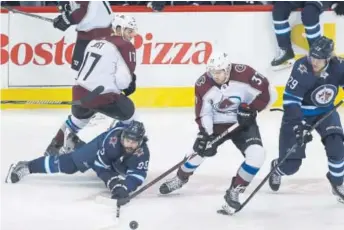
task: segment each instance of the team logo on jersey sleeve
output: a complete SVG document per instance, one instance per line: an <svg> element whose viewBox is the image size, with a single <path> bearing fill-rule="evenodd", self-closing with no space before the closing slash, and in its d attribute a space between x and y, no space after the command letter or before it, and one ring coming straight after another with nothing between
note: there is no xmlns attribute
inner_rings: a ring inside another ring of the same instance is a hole
<svg viewBox="0 0 344 230"><path fill-rule="evenodd" d="M220 102L213 104L213 106L214 110L220 113L236 113L238 105L240 102L240 100L236 97L222 97L222 98L220 101Z"/></svg>
<svg viewBox="0 0 344 230"><path fill-rule="evenodd" d="M196 82L196 86L200 86L204 84L206 80L205 76L203 74L202 76L198 78Z"/></svg>
<svg viewBox="0 0 344 230"><path fill-rule="evenodd" d="M300 64L297 69L301 74L305 74L303 73L307 74L308 73L308 69L307 68L304 64Z"/></svg>
<svg viewBox="0 0 344 230"><path fill-rule="evenodd" d="M334 85L328 84L324 85L322 85L318 87L312 92L311 97L312 102L318 107L325 107L330 105L334 101L337 94L337 89Z"/></svg>
<svg viewBox="0 0 344 230"><path fill-rule="evenodd" d="M234 68L236 72L241 73L245 71L246 69L246 65L238 64L237 65L236 64Z"/></svg>
<svg viewBox="0 0 344 230"><path fill-rule="evenodd" d="M111 137L109 140L109 144L113 146L115 148L116 143L117 145L117 137L115 136Z"/></svg>

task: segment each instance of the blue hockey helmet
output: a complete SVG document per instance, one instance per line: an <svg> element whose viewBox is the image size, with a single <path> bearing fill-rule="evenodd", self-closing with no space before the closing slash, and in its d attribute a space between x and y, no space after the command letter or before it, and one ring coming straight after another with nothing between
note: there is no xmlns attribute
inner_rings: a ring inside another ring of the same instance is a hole
<svg viewBox="0 0 344 230"><path fill-rule="evenodd" d="M129 124L122 132L122 138L125 138L139 142L139 144L141 144L145 137L145 129L143 123L138 121L132 120Z"/></svg>
<svg viewBox="0 0 344 230"><path fill-rule="evenodd" d="M314 42L310 48L309 55L311 57L318 59L327 59L331 58L332 54L334 50L334 41L324 36L323 36L321 37L315 41Z"/></svg>

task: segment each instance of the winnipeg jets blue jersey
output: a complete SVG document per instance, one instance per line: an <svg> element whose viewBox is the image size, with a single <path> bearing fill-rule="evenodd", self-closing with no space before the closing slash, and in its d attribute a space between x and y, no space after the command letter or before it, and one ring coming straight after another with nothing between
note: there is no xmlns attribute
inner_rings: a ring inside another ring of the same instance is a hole
<svg viewBox="0 0 344 230"><path fill-rule="evenodd" d="M149 159L150 155L148 147L145 140L140 147L132 154L126 153L120 141L121 135L123 128L117 126L102 134L100 139L99 146L99 150L97 154L97 158L92 168L97 174L105 183L107 185L113 178L124 177L124 184L127 188L129 192L136 190L138 186L142 184L146 177L149 163Z"/></svg>
<svg viewBox="0 0 344 230"><path fill-rule="evenodd" d="M286 85L283 97L283 106L285 111L284 116L284 121L289 122L299 123L304 116L316 116L327 112L333 108L335 99L338 94L340 87L344 87L344 59L335 57L330 60L328 64L320 74L319 76L315 76L311 65L309 62L307 57L304 57L295 62L291 74Z"/></svg>

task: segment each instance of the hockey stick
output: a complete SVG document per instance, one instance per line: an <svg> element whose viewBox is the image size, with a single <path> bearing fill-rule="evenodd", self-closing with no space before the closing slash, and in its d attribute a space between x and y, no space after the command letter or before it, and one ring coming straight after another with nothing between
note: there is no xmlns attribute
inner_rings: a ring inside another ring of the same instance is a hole
<svg viewBox="0 0 344 230"><path fill-rule="evenodd" d="M281 166L288 157L294 152L297 147L297 144L294 144L292 147L286 154L278 164L274 166L268 174L263 180L257 187L249 196L243 203L237 211L236 209L236 213L242 210L247 204L261 188L266 182L274 171L280 166ZM329 112L324 115L312 126L310 130L307 131L309 135L315 128L316 128L326 119L339 107L344 103L344 99L343 99L335 105Z"/></svg>
<svg viewBox="0 0 344 230"><path fill-rule="evenodd" d="M92 91L85 96L85 97L75 101L61 101L41 100L1 100L1 104L30 104L49 105L80 105L86 102L90 101L95 97L102 93L104 90L104 86L98 86Z"/></svg>
<svg viewBox="0 0 344 230"><path fill-rule="evenodd" d="M129 201L137 196L164 178L177 169L188 160L191 159L197 155L197 153L195 152L188 157L186 157L175 165L150 182L145 185L135 192L131 194L128 198L125 198L125 201L129 202ZM236 123L230 127L222 133L216 137L213 141L208 144L208 146L214 144L230 133L240 125L237 123ZM116 218L119 218L120 214L120 206L117 206L116 214Z"/></svg>
<svg viewBox="0 0 344 230"><path fill-rule="evenodd" d="M269 110L272 111L279 111L284 112L284 110L280 108L273 108Z"/></svg>
<svg viewBox="0 0 344 230"><path fill-rule="evenodd" d="M34 18L38 19L52 23L53 21L54 20L46 17L45 17L29 13L17 10L11 7L7 6L0 6L3 8L11 12L20 14L28 16Z"/></svg>

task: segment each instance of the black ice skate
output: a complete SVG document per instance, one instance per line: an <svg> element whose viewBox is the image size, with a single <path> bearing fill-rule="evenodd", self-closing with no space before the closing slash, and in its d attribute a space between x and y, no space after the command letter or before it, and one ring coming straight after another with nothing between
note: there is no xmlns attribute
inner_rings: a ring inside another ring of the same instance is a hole
<svg viewBox="0 0 344 230"><path fill-rule="evenodd" d="M25 161L21 161L16 164L13 164L11 165L6 178L5 182L8 183L16 183L20 181L23 177L30 174L28 164L29 163Z"/></svg>
<svg viewBox="0 0 344 230"><path fill-rule="evenodd" d="M46 156L55 156L60 155L61 147L62 149L63 144L60 144L58 140L55 138L54 138L49 145L46 150L44 154Z"/></svg>
<svg viewBox="0 0 344 230"><path fill-rule="evenodd" d="M63 126L58 132L58 133L47 148L44 155L47 156L57 156L63 154L69 153L73 151L77 148L79 148L86 143L83 141L73 132L67 127Z"/></svg>
<svg viewBox="0 0 344 230"><path fill-rule="evenodd" d="M287 49L284 49L280 48L279 51L278 55L273 59L271 63L272 69L276 71L291 67L294 63L295 62L294 57L295 56L293 51L291 48Z"/></svg>
<svg viewBox="0 0 344 230"><path fill-rule="evenodd" d="M168 194L176 190L181 188L182 186L188 182L188 179L181 179L178 175L176 176L162 184L159 189L160 193L164 195L167 194Z"/></svg>
<svg viewBox="0 0 344 230"><path fill-rule="evenodd" d="M271 176L269 178L269 184L270 188L274 191L278 191L280 187L281 183L281 178L282 176L277 173L276 170L271 174ZM274 168L278 163L278 160L276 159L271 162L271 169L270 169L271 171L273 167Z"/></svg>
<svg viewBox="0 0 344 230"><path fill-rule="evenodd" d="M222 209L217 211L219 212L218 213L226 215L232 215L238 210L241 208L241 204L239 198L240 193L244 193L246 186L242 185L239 184L235 186L234 183L236 178L234 177L233 176L232 181L230 188L227 190L225 195L224 198L226 202L226 204L222 206Z"/></svg>
<svg viewBox="0 0 344 230"><path fill-rule="evenodd" d="M86 143L79 138L75 133L71 132L67 135L65 142L65 143L61 150L63 154L64 153L69 153L81 147L86 144Z"/></svg>
<svg viewBox="0 0 344 230"><path fill-rule="evenodd" d="M336 185L332 183L329 177L329 172L327 175L327 179L328 178L332 188L332 194L336 196L338 201L342 203L344 203L344 184L340 185Z"/></svg>

